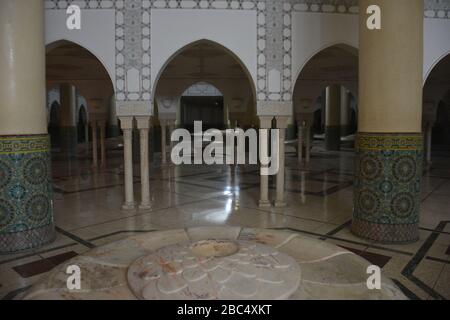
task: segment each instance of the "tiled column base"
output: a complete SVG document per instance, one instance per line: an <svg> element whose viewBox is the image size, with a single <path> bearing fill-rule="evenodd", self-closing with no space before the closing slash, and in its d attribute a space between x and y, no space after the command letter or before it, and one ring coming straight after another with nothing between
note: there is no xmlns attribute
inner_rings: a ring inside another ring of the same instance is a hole
<svg viewBox="0 0 450 320"><path fill-rule="evenodd" d="M421 180L423 149L421 134L393 134L359 133L356 142L356 151L357 155L355 172L354 205L352 232L361 237L385 243L401 243L414 241L418 239L418 227L420 207Z"/></svg>
<svg viewBox="0 0 450 320"><path fill-rule="evenodd" d="M327 126L325 129L325 142L326 150L335 151L341 150L340 149L340 142L341 132L340 134L341 127L339 126Z"/></svg>
<svg viewBox="0 0 450 320"><path fill-rule="evenodd" d="M48 135L27 135L25 136L0 136L0 253L9 253L37 247L52 241L55 237L53 217L50 154L50 143Z"/></svg>

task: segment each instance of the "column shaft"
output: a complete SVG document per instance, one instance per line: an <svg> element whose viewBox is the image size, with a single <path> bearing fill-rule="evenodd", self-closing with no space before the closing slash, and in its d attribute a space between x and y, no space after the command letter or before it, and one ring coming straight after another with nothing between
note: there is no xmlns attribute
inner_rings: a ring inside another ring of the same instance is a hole
<svg viewBox="0 0 450 320"><path fill-rule="evenodd" d="M166 124L165 120L160 120L161 126L161 162L164 166L167 162L166 137Z"/></svg>
<svg viewBox="0 0 450 320"><path fill-rule="evenodd" d="M341 93L340 95L341 99L340 108L341 113L340 118L340 134L341 136L345 136L349 135L351 130L350 125L350 108L351 110L350 101L350 94L345 87L341 86Z"/></svg>
<svg viewBox="0 0 450 320"><path fill-rule="evenodd" d="M101 167L104 167L106 164L106 145L105 136L106 126L105 121L101 121L100 124L100 161Z"/></svg>
<svg viewBox="0 0 450 320"><path fill-rule="evenodd" d="M433 126L431 122L430 121L427 125L426 142L426 156L427 164L431 164L432 163L431 159L432 149L432 132Z"/></svg>
<svg viewBox="0 0 450 320"><path fill-rule="evenodd" d="M84 123L85 139L85 144L86 154L90 153L89 152L89 123L85 122L87 123Z"/></svg>
<svg viewBox="0 0 450 320"><path fill-rule="evenodd" d="M422 161L423 153L422 122L423 24L423 0L359 0L360 16L359 93L358 134L356 144L356 162L352 230L356 235L379 242L398 243L416 241L419 236L418 228L420 205ZM382 10L381 30L370 30L367 26L367 8L372 5L378 5Z"/></svg>
<svg viewBox="0 0 450 320"><path fill-rule="evenodd" d="M134 194L133 181L133 168L132 145L132 127L126 126L126 127L122 124L124 144L124 165L125 187L125 201L122 208L126 210L131 210L135 208ZM121 118L121 122L125 122L122 120Z"/></svg>
<svg viewBox="0 0 450 320"><path fill-rule="evenodd" d="M76 120L76 113L77 109L76 102L76 90L74 86L68 83L64 83L60 85L60 101L61 105L60 110L59 129L60 133L60 141L61 151L67 154L72 155L76 154L76 152L78 141L78 132Z"/></svg>
<svg viewBox="0 0 450 320"><path fill-rule="evenodd" d="M44 4L42 0L1 0L0 6L0 144L0 253L9 253L39 247L52 241L55 237L53 214L50 156L50 141L47 133L44 30Z"/></svg>
<svg viewBox="0 0 450 320"><path fill-rule="evenodd" d="M275 207L286 207L285 196L285 142L286 130L289 118L287 117L276 117L277 127L279 131L279 168L278 172L276 176L276 194Z"/></svg>
<svg viewBox="0 0 450 320"><path fill-rule="evenodd" d="M326 88L326 111L325 144L326 150L335 151L340 149L340 123L341 113L340 109L341 105L341 87L337 85L332 85Z"/></svg>
<svg viewBox="0 0 450 320"><path fill-rule="evenodd" d="M298 161L301 165L303 161L303 127L304 126L300 125L298 127Z"/></svg>
<svg viewBox="0 0 450 320"><path fill-rule="evenodd" d="M97 135L97 120L96 122L95 120L91 122L92 138L92 161L93 159L92 166L95 168L99 167L98 166L98 154Z"/></svg>
<svg viewBox="0 0 450 320"><path fill-rule="evenodd" d="M262 175L261 173L260 178L260 195L259 206L262 207L270 207L268 187L269 183L269 179L268 175ZM269 129L263 128L262 127L259 131L259 142L260 154L267 155L268 153L268 141ZM262 169L268 166L266 165L261 164Z"/></svg>
<svg viewBox="0 0 450 320"><path fill-rule="evenodd" d="M150 196L149 173L149 129L150 117L136 117L137 125L140 132L140 164L141 186L141 202L138 209L150 209Z"/></svg>
<svg viewBox="0 0 450 320"><path fill-rule="evenodd" d="M305 129L305 154L306 152L305 159L306 163L308 163L310 162L311 150L311 145L310 147L311 139L311 129L309 125L310 124L306 124Z"/></svg>

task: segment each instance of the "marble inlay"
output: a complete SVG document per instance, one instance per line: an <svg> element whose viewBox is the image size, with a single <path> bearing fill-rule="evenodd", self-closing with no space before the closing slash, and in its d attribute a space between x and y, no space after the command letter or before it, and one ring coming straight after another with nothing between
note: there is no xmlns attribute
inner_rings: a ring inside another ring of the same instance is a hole
<svg viewBox="0 0 450 320"><path fill-rule="evenodd" d="M68 299L72 300L95 299L218 299L274 299L278 298L293 299L402 299L406 298L393 282L382 274L381 279L381 290L369 290L366 286L368 261L347 250L323 241L294 233L275 230L224 227L199 227L184 229L151 232L137 235L93 249L58 266L18 298L35 300L50 299ZM69 265L78 265L81 271L81 289L67 290L67 275L66 270ZM192 245L197 243L196 248L201 248L201 256L192 254ZM218 246L207 248L212 239L220 239ZM239 251L232 253L233 245L239 245Z"/></svg>
<svg viewBox="0 0 450 320"><path fill-rule="evenodd" d="M198 242L178 244L162 248L157 251L134 262L128 270L128 279L130 286L137 297L147 300L168 299L174 300L197 299L205 300L216 299L258 299L286 299L297 290L300 280L300 268L294 259L266 245L243 241L212 241L202 241Z"/></svg>

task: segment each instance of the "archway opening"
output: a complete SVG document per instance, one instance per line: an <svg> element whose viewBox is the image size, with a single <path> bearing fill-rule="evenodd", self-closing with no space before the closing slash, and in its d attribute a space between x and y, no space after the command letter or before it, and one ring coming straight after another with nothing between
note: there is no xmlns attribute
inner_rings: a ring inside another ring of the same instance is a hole
<svg viewBox="0 0 450 320"><path fill-rule="evenodd" d="M204 131L213 128L221 130L238 127L245 130L260 125L256 112L255 86L249 73L239 58L232 52L218 43L207 40L199 40L180 49L170 58L160 72L155 85L154 95L155 99L155 125L167 120L175 122L175 127L181 127L192 131L194 121L202 121ZM161 130L156 129L153 135L155 151L159 151Z"/></svg>
<svg viewBox="0 0 450 320"><path fill-rule="evenodd" d="M222 130L226 128L224 113L224 98L222 93L215 87L205 82L200 82L191 86L182 94L180 104L180 126L187 129L191 132L193 132L194 126L194 122L198 119L202 119L203 125L203 130L214 128Z"/></svg>
<svg viewBox="0 0 450 320"><path fill-rule="evenodd" d="M425 138L426 160L431 164L435 159L441 155L448 155L450 148L450 54L448 54L435 65L425 82L423 94L423 116L422 120Z"/></svg>
<svg viewBox="0 0 450 320"><path fill-rule="evenodd" d="M310 135L312 142L309 146L333 151L348 147L352 148L357 127L357 98L358 76L358 53L356 49L347 45L339 44L324 49L312 56L304 66L297 78L294 88L294 111L296 115L297 127L302 123L307 123L309 130L313 130ZM328 136L337 141L332 144L328 143Z"/></svg>
<svg viewBox="0 0 450 320"><path fill-rule="evenodd" d="M73 42L62 40L48 45L46 55L46 80L47 88L53 88L48 92L48 97L59 101L58 122L52 124L52 141L58 141L59 145L54 145L54 151L73 156L77 155L81 150L86 151L86 144L80 145L89 139L89 121L99 121L99 123L106 123L110 107L110 98L114 91L112 82L106 69L98 58L87 49ZM98 143L98 147L102 144Z"/></svg>

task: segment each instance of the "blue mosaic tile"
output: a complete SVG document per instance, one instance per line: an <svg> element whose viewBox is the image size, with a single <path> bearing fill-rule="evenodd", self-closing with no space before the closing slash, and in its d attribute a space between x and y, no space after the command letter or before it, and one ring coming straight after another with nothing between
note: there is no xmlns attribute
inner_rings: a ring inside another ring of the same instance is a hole
<svg viewBox="0 0 450 320"><path fill-rule="evenodd" d="M354 194L354 206L352 230L357 235L381 242L408 242L416 240L418 236L418 227L420 208L421 182L423 155L423 139L421 134L380 134L358 133L356 148L356 154Z"/></svg>
<svg viewBox="0 0 450 320"><path fill-rule="evenodd" d="M52 201L51 169L50 160L50 144L48 135L31 135L27 136L0 136L0 253L12 252L37 247L52 240L54 236L54 227Z"/></svg>

